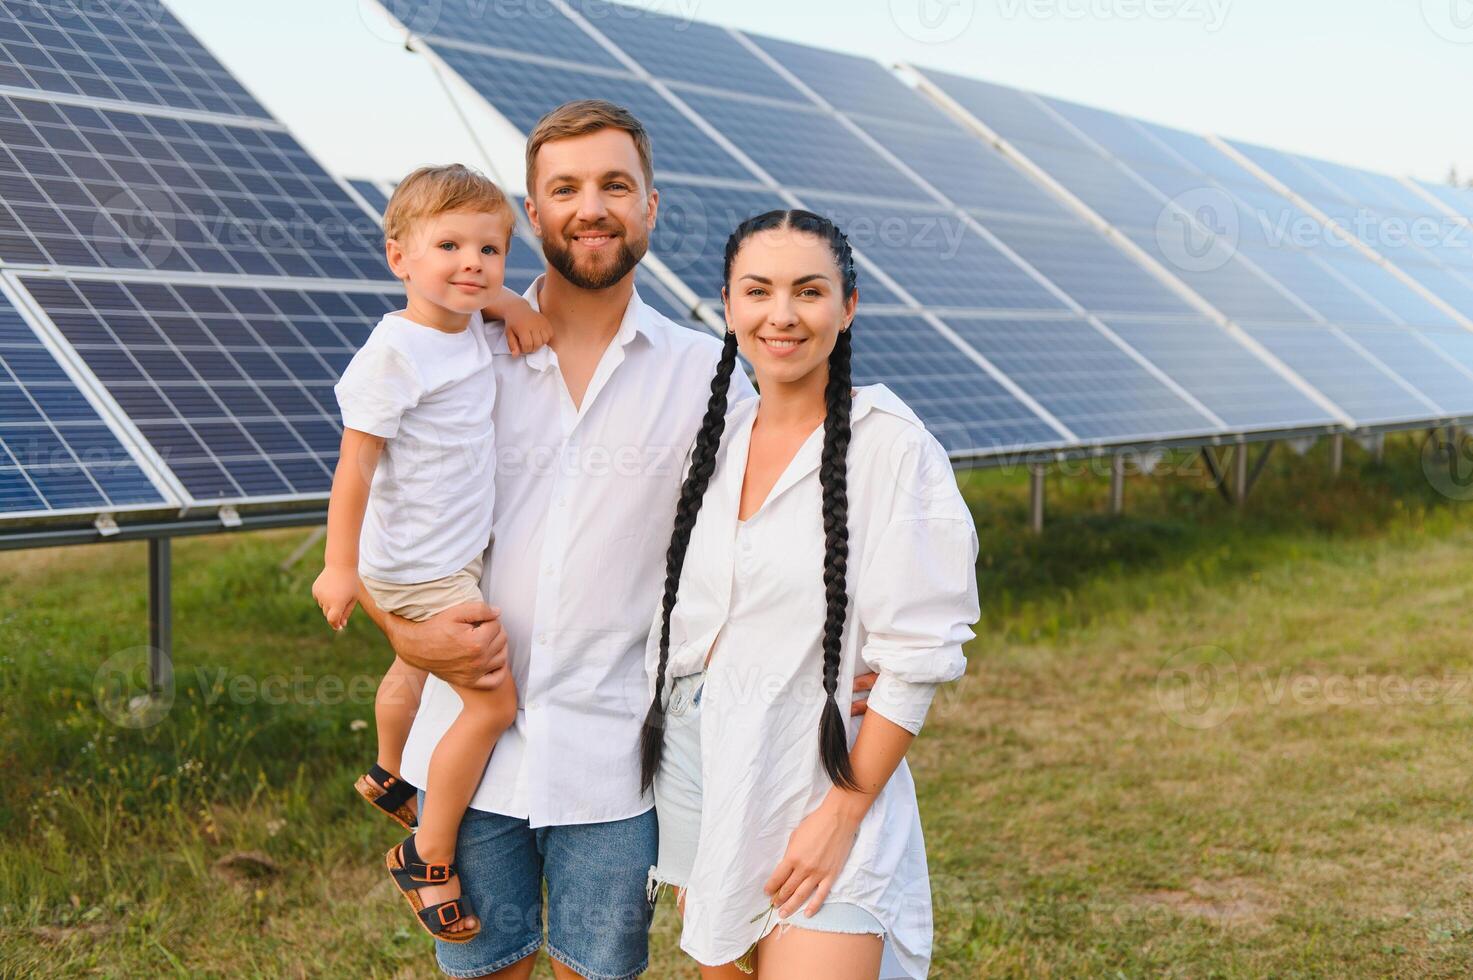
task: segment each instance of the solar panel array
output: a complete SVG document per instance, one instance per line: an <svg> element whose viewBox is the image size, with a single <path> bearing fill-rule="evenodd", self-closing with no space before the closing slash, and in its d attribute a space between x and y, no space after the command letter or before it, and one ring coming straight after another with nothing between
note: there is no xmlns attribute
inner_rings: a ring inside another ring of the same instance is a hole
<svg viewBox="0 0 1473 980"><path fill-rule="evenodd" d="M630 107L653 133L662 212L637 284L646 302L695 330L718 322L724 238L741 219L773 207L802 206L831 215L847 229L861 264L863 316L855 335L855 382L886 381L913 405L955 457L1473 419L1473 255L1466 246L1473 191L1416 184L1245 144L1230 144L941 72L924 72L923 93L872 61L593 0L528 0L511 10L473 0L443 0L416 43L526 133L549 108L574 97L605 97ZM327 494L340 434L331 386L379 316L403 299L382 262L380 232L361 204L381 215L388 188L372 181L336 182L159 3L78 6L18 2L0 10L0 519L320 500ZM508 285L524 289L543 267L527 228L508 259ZM1449 233L1439 241L1392 244L1395 227L1433 225ZM1363 249L1349 248L1327 218L1356 236Z"/></svg>
<svg viewBox="0 0 1473 980"><path fill-rule="evenodd" d="M156 4L77 5L17 3L0 10L0 286L6 300L0 307L0 517L10 519L143 509L174 510L324 499L341 438L331 386L375 320L400 299L378 253L376 225L360 206L163 7Z"/></svg>
<svg viewBox="0 0 1473 980"><path fill-rule="evenodd" d="M1326 397L1358 426L1395 424L1440 417L1461 417L1473 410L1473 374L1432 340L1437 331L1459 329L1445 314L1372 261L1311 231L1317 223L1201 137L1099 110L934 71L922 70L924 79L1059 184L1083 204Z"/></svg>

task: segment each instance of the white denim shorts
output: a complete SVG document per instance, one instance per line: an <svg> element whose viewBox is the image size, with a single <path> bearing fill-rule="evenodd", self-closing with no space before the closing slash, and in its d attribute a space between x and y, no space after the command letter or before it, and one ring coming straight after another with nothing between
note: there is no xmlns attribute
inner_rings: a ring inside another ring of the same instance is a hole
<svg viewBox="0 0 1473 980"><path fill-rule="evenodd" d="M656 867L650 869L649 881L652 897L664 886L674 887L681 893L688 884L699 840L702 793L700 730L700 703L704 676L703 672L674 679L668 697L665 734L661 763L654 782L659 847ZM884 928L873 915L856 905L827 900L813 917L806 916L802 908L782 920L774 915L764 931L764 936L779 924L824 932L884 935Z"/></svg>

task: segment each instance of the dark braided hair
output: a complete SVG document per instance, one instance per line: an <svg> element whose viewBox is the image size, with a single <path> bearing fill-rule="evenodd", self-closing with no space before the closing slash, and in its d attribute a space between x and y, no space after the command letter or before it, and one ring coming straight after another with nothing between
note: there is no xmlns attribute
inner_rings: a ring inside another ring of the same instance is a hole
<svg viewBox="0 0 1473 980"><path fill-rule="evenodd" d="M850 365L852 345L849 329L841 330L828 362L829 375L825 393L826 411L820 473L825 544L823 575L826 603L822 640L824 658L822 678L826 699L820 722L820 759L827 774L835 784L852 790L857 787L849 757L844 719L835 701L847 604L846 577L848 550L847 497L847 452L849 447L852 394ZM662 757L664 726L663 691L668 660L670 625L686 553L715 464L724 427L729 382L736 363L737 345L735 331L728 330L704 418L693 449L691 468L681 488L671 542L666 556L667 570L663 596L659 656L654 696L641 730L641 787L650 790ZM744 221L732 234L726 243L723 282L729 285L735 259L749 237L768 230L783 229L812 234L829 245L839 269L844 298L855 295L857 274L851 248L845 235L829 219L805 210L774 210Z"/></svg>

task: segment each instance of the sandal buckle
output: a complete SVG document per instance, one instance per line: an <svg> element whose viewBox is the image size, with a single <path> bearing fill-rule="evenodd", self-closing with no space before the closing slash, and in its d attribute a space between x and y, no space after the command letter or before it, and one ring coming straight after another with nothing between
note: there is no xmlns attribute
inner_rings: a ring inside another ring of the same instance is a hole
<svg viewBox="0 0 1473 980"><path fill-rule="evenodd" d="M426 876L424 880L431 882L441 882L448 881L450 876L450 865L435 864L433 865L426 865Z"/></svg>
<svg viewBox="0 0 1473 980"><path fill-rule="evenodd" d="M453 924L461 919L461 916L458 902L450 902L440 906L436 909L436 913L439 923L442 927Z"/></svg>

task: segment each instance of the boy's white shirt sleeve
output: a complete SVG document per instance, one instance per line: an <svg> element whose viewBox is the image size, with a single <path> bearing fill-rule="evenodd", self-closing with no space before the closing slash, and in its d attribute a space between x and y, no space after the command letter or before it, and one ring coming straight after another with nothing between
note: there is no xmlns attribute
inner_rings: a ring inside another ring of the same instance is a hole
<svg viewBox="0 0 1473 980"><path fill-rule="evenodd" d="M389 344L369 342L356 353L334 389L341 409L343 426L383 438L392 438L397 435L400 422L405 412L417 405L424 392L418 372L405 354Z"/></svg>
<svg viewBox="0 0 1473 980"><path fill-rule="evenodd" d="M942 457L917 471L894 473L907 504L881 532L856 594L856 612L867 633L860 659L880 674L868 700L868 707L915 735L919 733L939 683L959 679L965 672L964 644L975 636L971 627L980 617L975 568L979 544L971 516L953 483L949 489L916 481L942 465L949 476L951 468L938 444L927 450Z"/></svg>

